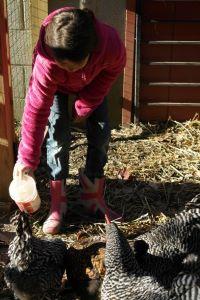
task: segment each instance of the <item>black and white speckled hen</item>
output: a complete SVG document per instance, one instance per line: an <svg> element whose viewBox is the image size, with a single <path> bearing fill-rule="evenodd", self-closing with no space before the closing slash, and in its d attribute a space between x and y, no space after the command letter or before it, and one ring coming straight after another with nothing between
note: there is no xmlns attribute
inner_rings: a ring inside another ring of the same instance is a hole
<svg viewBox="0 0 200 300"><path fill-rule="evenodd" d="M170 258L183 257L191 253L198 254L200 253L200 208L193 208L178 214L173 218L168 221L164 224L159 226L151 231L142 235L140 235L138 239L144 240L149 246L149 253L158 256Z"/></svg>
<svg viewBox="0 0 200 300"><path fill-rule="evenodd" d="M139 241L135 244L136 251L132 250L128 242L123 234L114 223L107 225L106 231L107 237L105 259L106 273L103 282L101 293L101 300L147 300L163 300L167 299L168 292L151 274L151 273L143 269L142 260L145 260L146 265L146 259L148 246L145 242ZM136 252L141 251L141 257L139 253Z"/></svg>
<svg viewBox="0 0 200 300"><path fill-rule="evenodd" d="M31 227L29 221L29 217L24 212L20 212L13 218L13 222L16 226L16 235L9 246L8 254L10 261L5 270L5 280L7 285L14 293L15 299L26 300L41 300L46 299L53 300L57 299L65 267L65 262L67 250L64 242L58 239L41 239L33 236Z"/></svg>
<svg viewBox="0 0 200 300"><path fill-rule="evenodd" d="M177 276L173 281L171 291L170 289L169 298L171 300L196 300L200 299L200 257L194 254L190 254L184 259L183 264L183 269Z"/></svg>
<svg viewBox="0 0 200 300"><path fill-rule="evenodd" d="M107 225L107 239L105 260L106 268L106 274L103 282L101 300L112 300L116 299L127 300L143 300L147 299L152 300L160 300L169 299L169 293L172 287L177 285L180 280L176 281L177 276L181 277L181 271L185 270L184 260L189 254L200 255L200 208L193 208L195 202L193 201L190 209L179 214L169 221L148 233L140 236L133 241L133 245L130 246L125 237L115 224ZM199 298L194 297L189 300L195 300ZM190 299L188 298L177 298L178 299Z"/></svg>

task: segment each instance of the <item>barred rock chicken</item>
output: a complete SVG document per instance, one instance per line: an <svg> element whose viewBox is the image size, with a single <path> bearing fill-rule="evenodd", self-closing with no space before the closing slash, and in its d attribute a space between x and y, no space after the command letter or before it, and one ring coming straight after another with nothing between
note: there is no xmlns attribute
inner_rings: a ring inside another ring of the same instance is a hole
<svg viewBox="0 0 200 300"><path fill-rule="evenodd" d="M200 253L200 208L193 209L193 208L187 211L186 210L180 213L166 223L147 233L139 236L139 238L145 241L149 246L149 252L154 255L169 258L184 257L190 253Z"/></svg>
<svg viewBox="0 0 200 300"><path fill-rule="evenodd" d="M190 254L184 259L183 264L183 269L173 281L171 290L170 291L170 295L169 299L172 300L192 300L190 299L196 300L200 299L200 258L198 255Z"/></svg>
<svg viewBox="0 0 200 300"><path fill-rule="evenodd" d="M53 240L41 239L33 236L31 227L29 221L29 217L24 212L20 212L13 218L13 222L16 226L16 235L9 246L8 254L10 261L5 270L5 280L7 285L14 293L15 299L26 300L37 300L50 299L55 300L60 288L65 266L65 260L67 251L64 242L58 239Z"/></svg>
<svg viewBox="0 0 200 300"><path fill-rule="evenodd" d="M185 285L189 284L183 274L187 264L184 261L189 254L200 255L200 208L192 208L199 206L192 200L190 210L182 212L166 223L134 240L129 246L129 244L122 233L115 224L107 225L107 239L105 260L106 268L106 274L103 282L101 300L107 300L118 299L125 300L133 299L141 300L150 299L160 300L169 299L173 289L176 291L178 287L181 291L180 283ZM198 274L193 274L189 263L188 265L189 271L189 277L193 282L197 290L197 280ZM171 299L185 299L196 300L195 296L197 292L189 298L185 297L181 298L178 293L176 298Z"/></svg>
<svg viewBox="0 0 200 300"><path fill-rule="evenodd" d="M113 222L107 226L106 232L107 238L105 260L106 269L106 273L103 282L101 293L101 300L114 300L118 299L123 300L144 300L142 299L154 300L167 299L167 290L148 272L144 270L140 264L140 259L137 254L133 252L128 242L122 233ZM144 245L137 245L135 252L140 249L141 253L141 259L144 259L147 254L147 248L144 243Z"/></svg>

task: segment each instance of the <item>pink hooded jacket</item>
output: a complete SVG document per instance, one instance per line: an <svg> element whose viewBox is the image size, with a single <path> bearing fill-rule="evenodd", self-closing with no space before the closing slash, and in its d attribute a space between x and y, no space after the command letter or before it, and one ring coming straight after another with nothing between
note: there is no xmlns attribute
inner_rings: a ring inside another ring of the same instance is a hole
<svg viewBox="0 0 200 300"><path fill-rule="evenodd" d="M32 75L30 81L28 91L26 97L26 102L23 115L22 124L21 139L18 152L18 161L35 170L39 164L41 147L43 140L45 127L47 123L55 92L60 91L67 94L76 94L77 98L75 102L75 112L78 116L83 117L90 115L101 103L109 91L113 83L124 68L126 59L125 48L118 35L115 29L95 19L95 24L98 37L98 43L89 60L85 67L75 72L69 72L57 66L54 60L46 50L44 41L45 29L48 23L52 21L53 16L59 12L69 10L70 6L55 11L46 17L42 25L40 31L39 39L34 50Z"/></svg>

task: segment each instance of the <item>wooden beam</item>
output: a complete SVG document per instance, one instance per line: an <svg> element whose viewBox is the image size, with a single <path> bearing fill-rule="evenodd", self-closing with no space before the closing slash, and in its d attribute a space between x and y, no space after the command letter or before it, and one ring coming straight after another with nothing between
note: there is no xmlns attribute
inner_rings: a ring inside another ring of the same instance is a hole
<svg viewBox="0 0 200 300"><path fill-rule="evenodd" d="M150 19L144 18L143 21L145 23L188 23L186 24L191 23L200 23L200 19L194 19L190 20L189 18L189 20L183 19Z"/></svg>
<svg viewBox="0 0 200 300"><path fill-rule="evenodd" d="M3 209L9 209L10 205L8 191L8 187L10 182L12 178L12 174L14 162L13 147L14 134L13 125L13 117L12 94L11 87L10 64L9 49L8 34L7 13L6 4L6 0L1 0L0 3L0 61L0 211Z"/></svg>
<svg viewBox="0 0 200 300"><path fill-rule="evenodd" d="M123 92L122 113L122 124L127 124L131 123L132 117L132 104L134 96L133 92L134 72L134 68L135 60L134 62L135 50L135 36L136 6L136 0L127 0L126 3L126 13L125 34L125 44L127 52L127 63L124 71Z"/></svg>
<svg viewBox="0 0 200 300"><path fill-rule="evenodd" d="M143 41L143 43L154 45L200 45L200 40L192 41L193 40L189 41L191 40L184 41L176 40L161 40L157 41Z"/></svg>
<svg viewBox="0 0 200 300"><path fill-rule="evenodd" d="M146 106L167 106L165 107L171 106L182 107L180 106L185 107L200 107L200 103L196 102L197 103L193 102L194 103L190 102L144 102L144 100L141 104L141 105Z"/></svg>
<svg viewBox="0 0 200 300"><path fill-rule="evenodd" d="M145 82L142 84L150 86L164 86L179 87L200 87L200 82L195 83L191 82Z"/></svg>
<svg viewBox="0 0 200 300"><path fill-rule="evenodd" d="M152 0L155 2L189 2L189 0ZM200 0L191 0L191 2L200 2Z"/></svg>
<svg viewBox="0 0 200 300"><path fill-rule="evenodd" d="M148 65L153 66L200 66L200 62L196 61L186 61L188 62L180 61L150 61L148 62L147 62L142 63Z"/></svg>

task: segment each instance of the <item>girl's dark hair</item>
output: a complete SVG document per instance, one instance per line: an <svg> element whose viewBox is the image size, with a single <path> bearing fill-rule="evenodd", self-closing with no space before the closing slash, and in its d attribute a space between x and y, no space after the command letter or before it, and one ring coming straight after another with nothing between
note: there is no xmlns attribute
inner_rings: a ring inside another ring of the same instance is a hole
<svg viewBox="0 0 200 300"><path fill-rule="evenodd" d="M93 12L87 9L73 9L61 12L54 16L51 22L47 25L45 35L45 42L50 48L52 52L55 59L60 60L64 60L66 59L77 62L85 58L93 51L96 46L97 42L97 36L96 32Z"/></svg>

